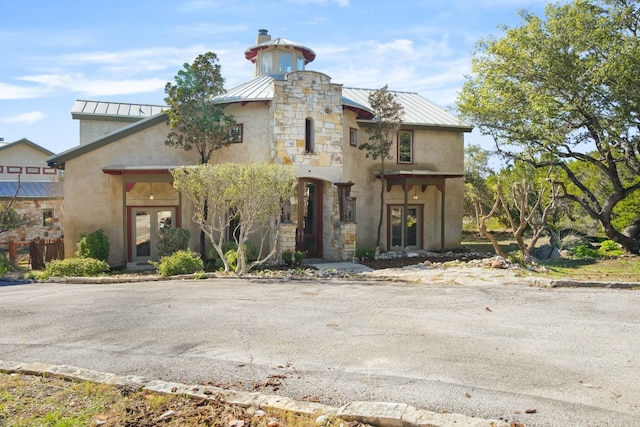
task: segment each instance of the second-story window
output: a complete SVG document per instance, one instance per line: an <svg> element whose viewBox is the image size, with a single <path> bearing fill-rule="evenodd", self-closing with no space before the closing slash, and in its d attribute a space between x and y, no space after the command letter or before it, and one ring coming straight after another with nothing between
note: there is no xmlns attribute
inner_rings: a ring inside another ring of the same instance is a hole
<svg viewBox="0 0 640 427"><path fill-rule="evenodd" d="M292 67L293 61L292 53L288 52L280 52L279 55L279 72L282 73L287 73L293 71Z"/></svg>
<svg viewBox="0 0 640 427"><path fill-rule="evenodd" d="M350 132L349 139L350 145L356 147L357 145L357 129L355 128L350 128Z"/></svg>
<svg viewBox="0 0 640 427"><path fill-rule="evenodd" d="M314 129L313 120L310 118L305 118L305 153L314 153Z"/></svg>
<svg viewBox="0 0 640 427"><path fill-rule="evenodd" d="M397 163L413 163L413 131L407 130L401 130L398 132L397 155Z"/></svg>
<svg viewBox="0 0 640 427"><path fill-rule="evenodd" d="M273 67L273 52L267 52L262 52L261 57L261 74L264 75L268 75L272 73Z"/></svg>

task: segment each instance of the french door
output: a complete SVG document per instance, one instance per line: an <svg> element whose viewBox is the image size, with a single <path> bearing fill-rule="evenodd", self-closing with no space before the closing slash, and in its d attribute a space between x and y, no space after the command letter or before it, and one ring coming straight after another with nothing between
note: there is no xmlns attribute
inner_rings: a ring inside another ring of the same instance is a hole
<svg viewBox="0 0 640 427"><path fill-rule="evenodd" d="M422 248L422 231L423 217L421 205L408 205L405 212L405 205L388 205L388 246L390 249L407 248Z"/></svg>
<svg viewBox="0 0 640 427"><path fill-rule="evenodd" d="M171 228L175 222L176 211L175 207L133 207L129 211L131 261L141 262L158 259L157 250L157 236L160 231L164 229Z"/></svg>

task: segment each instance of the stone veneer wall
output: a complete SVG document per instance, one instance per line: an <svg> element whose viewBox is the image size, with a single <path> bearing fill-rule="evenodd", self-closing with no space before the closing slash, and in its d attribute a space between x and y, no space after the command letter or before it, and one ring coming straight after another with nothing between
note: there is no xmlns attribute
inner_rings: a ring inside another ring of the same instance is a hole
<svg viewBox="0 0 640 427"><path fill-rule="evenodd" d="M14 206L16 211L23 215L28 215L31 219L31 223L17 228L6 233L4 237L5 241L11 240L20 241L30 241L38 237L46 239L56 239L63 236L62 220L60 213L62 202L61 200L18 200ZM50 226L43 226L43 209L53 209L53 224Z"/></svg>
<svg viewBox="0 0 640 427"><path fill-rule="evenodd" d="M274 139L273 158L276 163L288 165L322 167L336 166L341 167L343 163L342 98L341 85L331 84L329 76L317 72L303 71L287 74L286 80L274 80L274 96L270 112L272 132ZM305 121L308 117L312 119L314 128L314 153L305 153ZM320 175L313 178L325 178Z"/></svg>

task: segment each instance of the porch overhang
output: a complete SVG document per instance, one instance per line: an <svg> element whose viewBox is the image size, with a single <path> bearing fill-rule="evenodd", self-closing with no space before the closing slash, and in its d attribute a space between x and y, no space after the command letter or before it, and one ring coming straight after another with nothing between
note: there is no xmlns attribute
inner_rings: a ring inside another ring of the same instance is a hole
<svg viewBox="0 0 640 427"><path fill-rule="evenodd" d="M388 193L394 185L399 185L403 189L404 195L404 212L407 212L409 199L408 194L415 186L420 186L423 193L428 185L432 185L437 187L441 194L441 211L440 222L441 240L440 251L444 253L445 247L445 220L446 216L445 209L445 183L447 179L461 178L465 175L458 173L449 173L437 171L417 170L387 170L375 174L378 179L384 179L386 183ZM404 226L404 240L406 243L408 230Z"/></svg>

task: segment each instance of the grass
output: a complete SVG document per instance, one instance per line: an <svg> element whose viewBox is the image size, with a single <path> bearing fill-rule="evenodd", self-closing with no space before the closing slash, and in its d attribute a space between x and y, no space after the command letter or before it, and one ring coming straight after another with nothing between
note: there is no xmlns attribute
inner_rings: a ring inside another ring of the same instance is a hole
<svg viewBox="0 0 640 427"><path fill-rule="evenodd" d="M317 415L302 415L286 411L268 411L262 415L237 406L226 404L219 398L197 399L181 395L161 394L139 389L39 376L0 373L0 425L16 427L38 426L55 427L71 427L92 425L111 426L173 426L196 425L219 426L242 425L246 427L305 427L311 425L330 427L341 426L367 426L354 421L350 423L335 417L327 417L323 423L316 423Z"/></svg>

